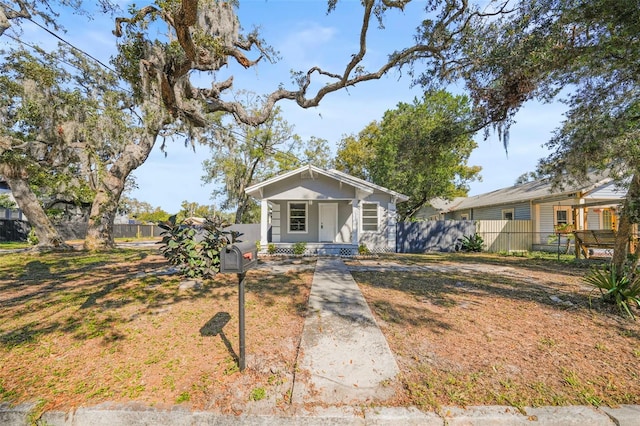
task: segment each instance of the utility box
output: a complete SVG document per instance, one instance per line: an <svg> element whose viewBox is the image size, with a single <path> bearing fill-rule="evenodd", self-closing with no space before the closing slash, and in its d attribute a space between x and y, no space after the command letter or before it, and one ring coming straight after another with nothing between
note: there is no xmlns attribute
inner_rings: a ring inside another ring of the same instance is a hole
<svg viewBox="0 0 640 426"><path fill-rule="evenodd" d="M257 263L257 249L256 244L249 242L242 242L228 245L220 252L220 273L236 273L240 274L244 273L248 270L256 267Z"/></svg>

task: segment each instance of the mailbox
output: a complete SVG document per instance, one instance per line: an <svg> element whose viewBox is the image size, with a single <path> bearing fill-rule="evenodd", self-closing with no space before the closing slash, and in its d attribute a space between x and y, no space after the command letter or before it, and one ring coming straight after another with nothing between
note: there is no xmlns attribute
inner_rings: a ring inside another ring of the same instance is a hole
<svg viewBox="0 0 640 426"><path fill-rule="evenodd" d="M220 273L244 273L248 270L254 268L257 264L257 249L256 245L250 242L242 242L228 245L222 250L220 257Z"/></svg>

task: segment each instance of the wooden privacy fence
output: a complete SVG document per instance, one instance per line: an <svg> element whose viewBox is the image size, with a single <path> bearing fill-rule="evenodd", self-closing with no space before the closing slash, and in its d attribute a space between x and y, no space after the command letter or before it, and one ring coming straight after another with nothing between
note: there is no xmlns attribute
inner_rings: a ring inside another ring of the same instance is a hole
<svg viewBox="0 0 640 426"><path fill-rule="evenodd" d="M484 239L485 251L494 252L530 251L533 244L533 236L532 221L526 220L480 220L476 222L476 232Z"/></svg>
<svg viewBox="0 0 640 426"><path fill-rule="evenodd" d="M484 239L484 250L491 252L531 251L534 238L532 222L527 220L481 220L477 221L465 220L461 221L451 220L443 221L403 222L397 224L397 251L404 253L421 253L431 251L455 251L457 239L477 233Z"/></svg>
<svg viewBox="0 0 640 426"><path fill-rule="evenodd" d="M159 226L151 224L115 224L113 230L114 238L155 238L159 237L162 230ZM26 241L29 231L31 227L28 222L20 220L0 220L0 241ZM65 240L82 239L86 238L87 228L86 223L71 223L57 229Z"/></svg>

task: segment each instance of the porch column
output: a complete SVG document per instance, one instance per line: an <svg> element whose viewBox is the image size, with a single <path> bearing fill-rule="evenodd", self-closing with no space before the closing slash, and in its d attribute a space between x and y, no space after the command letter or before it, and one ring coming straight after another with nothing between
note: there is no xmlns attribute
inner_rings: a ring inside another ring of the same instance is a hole
<svg viewBox="0 0 640 426"><path fill-rule="evenodd" d="M359 243L358 231L359 229L359 199L353 199L352 204L352 245L358 245Z"/></svg>
<svg viewBox="0 0 640 426"><path fill-rule="evenodd" d="M268 213L269 215L268 200L263 198L261 201L261 219L260 223L261 227L260 236L260 245L262 249L266 249L268 242L268 232L269 220Z"/></svg>

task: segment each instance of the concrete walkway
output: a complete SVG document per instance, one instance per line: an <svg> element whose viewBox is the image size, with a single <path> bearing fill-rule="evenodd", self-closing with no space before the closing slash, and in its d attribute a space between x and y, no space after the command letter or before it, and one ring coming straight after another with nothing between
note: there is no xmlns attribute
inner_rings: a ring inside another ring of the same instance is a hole
<svg viewBox="0 0 640 426"><path fill-rule="evenodd" d="M317 262L312 284L309 302L310 311L305 322L301 343L301 349L298 364L299 369L311 375L303 380L296 380L293 391L293 403L321 402L327 404L375 401L382 401L394 395L394 388L390 385L399 371L396 361L365 300L355 281L340 258L320 258Z"/></svg>

